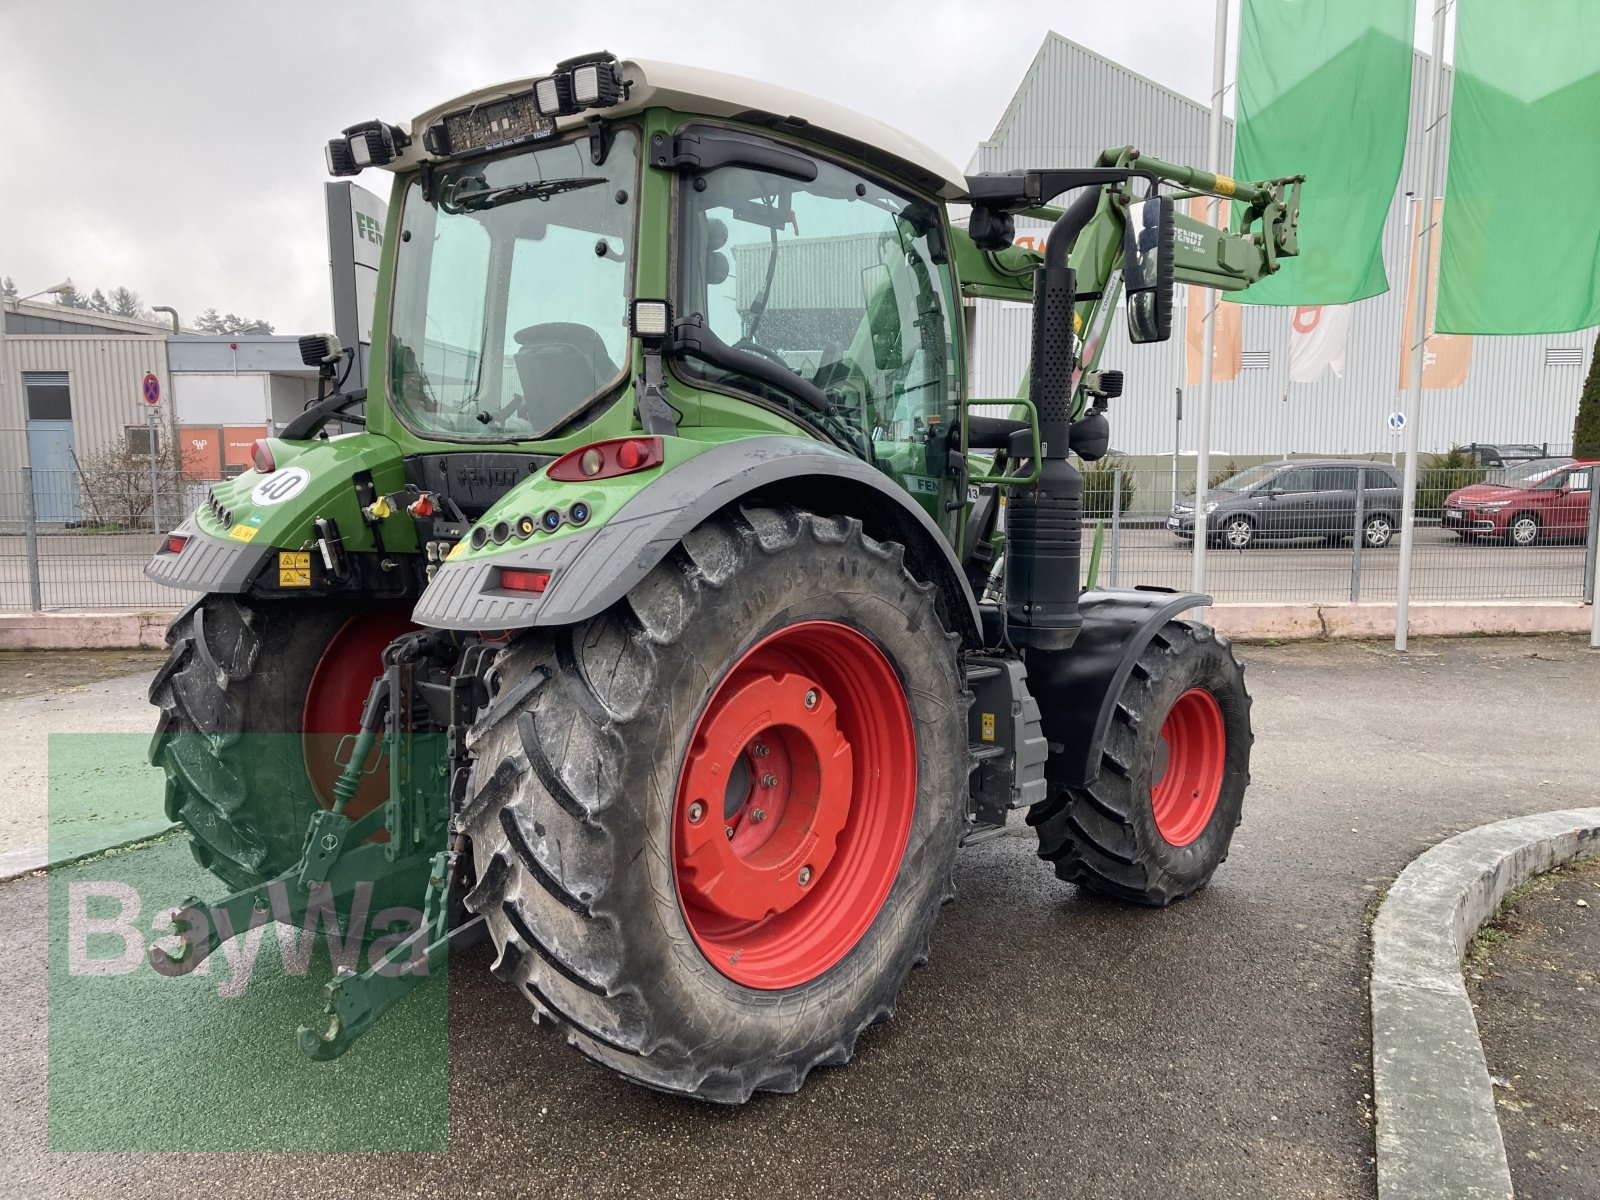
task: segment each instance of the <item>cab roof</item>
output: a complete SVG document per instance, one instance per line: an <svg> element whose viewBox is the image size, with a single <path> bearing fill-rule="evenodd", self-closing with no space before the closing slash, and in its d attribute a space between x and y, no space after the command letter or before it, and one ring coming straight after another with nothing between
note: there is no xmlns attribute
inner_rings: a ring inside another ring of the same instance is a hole
<svg viewBox="0 0 1600 1200"><path fill-rule="evenodd" d="M620 61L626 93L618 105L557 118L559 130L582 128L593 116L624 117L658 106L714 118L735 119L794 135L847 154L899 176L947 200L960 200L967 194L964 176L953 164L922 143L885 124L834 103L760 81L706 69L640 59ZM389 167L400 171L434 159L422 146L421 132L444 115L478 104L530 91L537 77L528 77L480 89L429 109L414 119L409 130L413 142Z"/></svg>

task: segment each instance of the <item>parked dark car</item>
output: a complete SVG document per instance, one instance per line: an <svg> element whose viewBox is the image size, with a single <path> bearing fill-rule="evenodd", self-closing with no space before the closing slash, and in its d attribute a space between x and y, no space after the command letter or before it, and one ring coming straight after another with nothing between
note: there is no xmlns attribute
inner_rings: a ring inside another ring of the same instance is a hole
<svg viewBox="0 0 1600 1200"><path fill-rule="evenodd" d="M1500 540L1517 547L1531 546L1543 539L1582 538L1586 533L1593 465L1575 463L1570 459L1546 459L1508 468L1500 482L1476 484L1453 491L1443 503L1441 526L1453 530L1462 541Z"/></svg>
<svg viewBox="0 0 1600 1200"><path fill-rule="evenodd" d="M1212 489L1202 503L1210 544L1241 550L1262 541L1317 539L1337 545L1361 531L1364 545L1375 550L1389 545L1398 526L1402 507L1402 482L1397 470L1386 464L1341 460L1271 462L1239 472ZM1171 510L1166 526L1181 539L1193 540L1196 518L1192 503L1181 502Z"/></svg>
<svg viewBox="0 0 1600 1200"><path fill-rule="evenodd" d="M1479 466L1492 469L1507 467L1549 457L1549 445L1521 444L1497 444L1471 443L1460 448L1472 455Z"/></svg>

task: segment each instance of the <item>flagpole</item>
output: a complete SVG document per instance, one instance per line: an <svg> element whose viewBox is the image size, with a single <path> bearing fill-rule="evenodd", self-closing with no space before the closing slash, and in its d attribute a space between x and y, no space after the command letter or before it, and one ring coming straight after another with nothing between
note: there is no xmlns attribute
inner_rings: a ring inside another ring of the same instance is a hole
<svg viewBox="0 0 1600 1200"><path fill-rule="evenodd" d="M1414 229L1417 269L1413 295L1410 354L1411 358L1405 430L1404 496L1398 581L1397 585L1395 650L1407 650L1408 628L1416 507L1420 413L1427 332L1427 301L1430 283L1431 253L1434 227L1433 204L1435 192L1438 127L1442 119L1441 90L1446 33L1446 19L1451 0L1434 0L1432 52L1429 68L1423 148L1423 177Z"/></svg>
<svg viewBox="0 0 1600 1200"><path fill-rule="evenodd" d="M1209 521L1205 509L1209 486L1209 462L1216 306L1221 293L1208 290L1202 322L1201 373L1196 405L1196 484L1194 496L1194 529L1191 591L1205 593L1205 559L1209 538ZM1213 83L1208 131L1208 168L1215 174L1224 174L1221 161L1222 117L1226 56L1228 0L1217 0L1215 17ZM1218 222L1220 199L1212 195L1207 206L1207 223L1215 227Z"/></svg>

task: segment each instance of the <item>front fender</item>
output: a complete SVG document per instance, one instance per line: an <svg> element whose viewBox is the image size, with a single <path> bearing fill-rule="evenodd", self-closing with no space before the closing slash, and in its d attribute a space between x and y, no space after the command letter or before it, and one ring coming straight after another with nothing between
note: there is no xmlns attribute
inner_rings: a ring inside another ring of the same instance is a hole
<svg viewBox="0 0 1600 1200"><path fill-rule="evenodd" d="M846 453L818 441L780 435L744 438L707 449L644 487L603 525L546 541L509 545L500 551L443 563L416 606L413 619L420 625L461 630L501 629L570 624L595 616L622 598L647 575L688 532L721 509L755 492L775 489L804 503L803 492L813 485L821 492L845 484L891 514L893 527L921 531L920 545L907 548L924 558L943 552L936 585L959 589L960 596L947 596L951 610L968 631L977 629L977 607L953 553L939 528L916 502L885 475ZM503 590L498 583L502 568L549 570L550 581L541 596ZM871 528L881 524L881 513L858 513Z"/></svg>
<svg viewBox="0 0 1600 1200"><path fill-rule="evenodd" d="M1083 624L1070 648L1057 651L1027 651L1028 687L1040 704L1043 730L1051 748L1045 775L1051 782L1068 787L1086 787L1099 775L1101 754L1120 693L1135 664L1157 631L1168 621L1187 610L1211 604L1210 596L1157 589L1097 589L1084 593L1078 602Z"/></svg>

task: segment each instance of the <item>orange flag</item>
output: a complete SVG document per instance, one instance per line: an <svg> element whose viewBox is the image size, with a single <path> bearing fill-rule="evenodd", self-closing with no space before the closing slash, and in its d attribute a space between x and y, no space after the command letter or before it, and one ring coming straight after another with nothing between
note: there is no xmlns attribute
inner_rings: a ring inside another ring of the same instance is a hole
<svg viewBox="0 0 1600 1200"><path fill-rule="evenodd" d="M1240 305L1216 303L1213 349L1213 382L1225 382L1236 378L1242 368L1242 309ZM1187 386L1199 386L1202 372L1203 317L1207 307L1217 301L1220 295L1211 288L1187 287L1185 296L1187 349L1186 360ZM1207 219L1207 199L1197 197L1190 201L1190 216L1203 222ZM1223 200L1219 205L1218 227L1227 228L1230 202Z"/></svg>
<svg viewBox="0 0 1600 1200"><path fill-rule="evenodd" d="M1426 389L1455 389L1464 382L1470 370L1472 335L1430 333L1425 342L1422 386ZM1411 352L1411 332L1417 287L1417 222L1420 212L1420 202L1414 199L1411 203L1411 250L1408 271L1407 316L1400 357L1399 388L1403 390L1410 386ZM1427 298L1427 328L1432 331L1437 300L1440 239L1436 230ZM1443 200L1435 199L1433 203L1433 218L1436 223L1441 221Z"/></svg>

